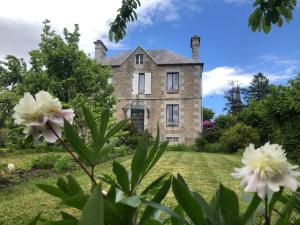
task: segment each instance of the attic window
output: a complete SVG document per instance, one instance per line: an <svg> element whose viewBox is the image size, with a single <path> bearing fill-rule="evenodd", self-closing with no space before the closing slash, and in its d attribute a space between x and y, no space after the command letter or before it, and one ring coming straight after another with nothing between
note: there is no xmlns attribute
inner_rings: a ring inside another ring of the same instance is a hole
<svg viewBox="0 0 300 225"><path fill-rule="evenodd" d="M135 56L136 64L143 64L143 54L138 54Z"/></svg>

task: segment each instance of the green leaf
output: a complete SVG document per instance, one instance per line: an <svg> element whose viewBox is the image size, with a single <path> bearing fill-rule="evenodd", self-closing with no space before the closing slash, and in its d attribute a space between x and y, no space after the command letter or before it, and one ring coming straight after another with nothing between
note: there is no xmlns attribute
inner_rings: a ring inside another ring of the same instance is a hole
<svg viewBox="0 0 300 225"><path fill-rule="evenodd" d="M123 190L123 191L128 193L130 191L128 174L126 170L121 164L116 161L114 161L113 164L113 171L116 176L118 183Z"/></svg>
<svg viewBox="0 0 300 225"><path fill-rule="evenodd" d="M162 223L157 220L153 219L148 219L147 221L142 224L145 225L162 225Z"/></svg>
<svg viewBox="0 0 300 225"><path fill-rule="evenodd" d="M26 225L37 225L37 224L39 221L41 217L41 216L40 212L34 219L33 217L33 220Z"/></svg>
<svg viewBox="0 0 300 225"><path fill-rule="evenodd" d="M63 219L66 220L70 220L77 221L77 218L72 215L69 214L65 212L61 211L60 213L61 213Z"/></svg>
<svg viewBox="0 0 300 225"><path fill-rule="evenodd" d="M145 188L141 194L144 195L145 195L151 190L159 186L162 180L166 177L167 173L164 174L158 178Z"/></svg>
<svg viewBox="0 0 300 225"><path fill-rule="evenodd" d="M142 174L143 168L148 165L145 165L147 157L147 149L148 145L147 138L144 136L140 138L139 141L138 145L132 160L131 169L132 174L131 179L131 190L134 190L140 179Z"/></svg>
<svg viewBox="0 0 300 225"><path fill-rule="evenodd" d="M83 105L82 104L82 109L85 121L90 130L93 142L93 145L95 153L100 150L101 147L100 144L99 136L96 122L91 112L88 108Z"/></svg>
<svg viewBox="0 0 300 225"><path fill-rule="evenodd" d="M179 205L175 207L174 211L183 218L184 218L184 214L183 210L180 205ZM171 217L171 225L183 225L182 221L181 221L174 217Z"/></svg>
<svg viewBox="0 0 300 225"><path fill-rule="evenodd" d="M160 203L166 196L169 190L171 185L172 177L170 177L164 184L157 194L154 197L151 201L153 202ZM141 222L142 223L149 219L151 217L152 217L155 212L155 209L151 207L148 206L144 211L144 212L140 220Z"/></svg>
<svg viewBox="0 0 300 225"><path fill-rule="evenodd" d="M56 187L50 185L44 184L37 184L37 187L49 194L53 196L57 197L63 200L65 198L69 196L67 195L63 192L63 191Z"/></svg>
<svg viewBox="0 0 300 225"><path fill-rule="evenodd" d="M159 150L156 153L154 158L148 167L145 174L147 174L153 167L161 157L162 155L165 151L168 145L168 141L164 141L166 142L162 142L159 146Z"/></svg>
<svg viewBox="0 0 300 225"><path fill-rule="evenodd" d="M221 183L218 191L219 193L219 195L217 199L217 204L219 205L222 215L224 221L224 225L232 225L232 221L235 221L235 224L239 224L239 205L238 198L236 194L236 193L222 185ZM230 207L228 207L229 205L230 203Z"/></svg>
<svg viewBox="0 0 300 225"><path fill-rule="evenodd" d="M99 133L100 141L103 145L104 143L104 138L106 133L107 127L109 121L110 113L109 109L105 109L101 114L100 122Z"/></svg>
<svg viewBox="0 0 300 225"><path fill-rule="evenodd" d="M102 148L98 155L96 156L94 160L96 163L100 163L103 156L105 156L108 152L113 151L111 150L115 147L119 140L118 138L112 138L109 143L106 143Z"/></svg>
<svg viewBox="0 0 300 225"><path fill-rule="evenodd" d="M124 119L126 120L123 120L119 122L110 129L106 134L104 140L104 142L107 142L110 138L116 134L121 130L124 128L128 121L128 119Z"/></svg>
<svg viewBox="0 0 300 225"><path fill-rule="evenodd" d="M67 177L69 189L71 190L73 195L83 195L84 193L84 192L80 186L78 182L75 178L70 175L67 176Z"/></svg>
<svg viewBox="0 0 300 225"><path fill-rule="evenodd" d="M201 206L197 203L190 191L182 182L175 178L173 178L172 185L173 192L178 202L186 213L194 223L196 225L203 225L206 223L205 222Z"/></svg>
<svg viewBox="0 0 300 225"><path fill-rule="evenodd" d="M83 210L82 216L80 220L79 225L104 225L104 205L101 193L101 189L100 187L96 187L91 195L88 200Z"/></svg>
<svg viewBox="0 0 300 225"><path fill-rule="evenodd" d="M275 224L276 225L284 225L289 224L291 215L292 215L294 205L296 201L296 200L295 196L291 196L283 209L282 214L284 216L279 217L279 218Z"/></svg>
<svg viewBox="0 0 300 225"><path fill-rule="evenodd" d="M180 221L184 224L187 225L191 225L188 222L183 219L185 218L180 216L180 215L169 208L158 203L153 202L149 201L143 200L143 204L148 205L146 206L150 206L156 209L164 212Z"/></svg>
<svg viewBox="0 0 300 225"><path fill-rule="evenodd" d="M78 155L86 160L91 165L92 160L91 153L90 149L86 146L84 142L79 136L72 126L68 121L64 120L64 128L65 134L71 145L73 149Z"/></svg>
<svg viewBox="0 0 300 225"><path fill-rule="evenodd" d="M203 212L204 212L204 215L209 222L214 225L215 224L219 224L219 219L216 213L209 205L202 196L195 192L193 192L193 195L195 199L201 207Z"/></svg>
<svg viewBox="0 0 300 225"><path fill-rule="evenodd" d="M277 201L278 201L282 194L284 189L282 186L279 191L274 193L273 194L271 199L269 203L268 209L270 214L271 215L275 205Z"/></svg>
<svg viewBox="0 0 300 225"><path fill-rule="evenodd" d="M84 207L89 198L89 195L83 194L85 195L78 195L64 198L63 201L64 204L74 208L76 208L80 210L82 210Z"/></svg>
<svg viewBox="0 0 300 225"><path fill-rule="evenodd" d="M70 190L68 185L66 181L61 177L60 176L57 180L56 185L66 194L71 195L71 190Z"/></svg>
<svg viewBox="0 0 300 225"><path fill-rule="evenodd" d="M142 203L142 200L141 199L145 197L143 196L132 196L125 198L118 202L121 203L122 203L131 207L136 208Z"/></svg>
<svg viewBox="0 0 300 225"><path fill-rule="evenodd" d="M261 198L256 194L255 194L252 199L250 204L249 205L247 209L241 218L241 225L245 225L248 224L249 219L254 216L254 213L257 209L261 202Z"/></svg>

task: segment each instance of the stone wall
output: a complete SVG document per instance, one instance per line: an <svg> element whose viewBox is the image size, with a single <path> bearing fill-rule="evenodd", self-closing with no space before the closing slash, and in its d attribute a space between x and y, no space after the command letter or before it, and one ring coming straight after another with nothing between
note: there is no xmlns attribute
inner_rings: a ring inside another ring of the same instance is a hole
<svg viewBox="0 0 300 225"><path fill-rule="evenodd" d="M193 144L196 137L201 130L201 89L201 83L202 69L200 65L157 65L140 47L119 67L113 67L113 76L112 83L115 89L114 94L117 98L116 111L115 115L118 120L124 119L126 116L130 118L130 107L138 102L146 107L145 114L145 127L155 136L157 121L161 129L161 139L173 139L173 141L178 138L178 142L169 142L172 143L180 143ZM132 77L134 73L151 73L151 94L147 95L144 94L132 95ZM179 104L179 127L170 127L166 126L166 104ZM179 72L179 93L173 94L166 93L166 77L167 72ZM144 54L144 63L140 65L135 65L135 54Z"/></svg>

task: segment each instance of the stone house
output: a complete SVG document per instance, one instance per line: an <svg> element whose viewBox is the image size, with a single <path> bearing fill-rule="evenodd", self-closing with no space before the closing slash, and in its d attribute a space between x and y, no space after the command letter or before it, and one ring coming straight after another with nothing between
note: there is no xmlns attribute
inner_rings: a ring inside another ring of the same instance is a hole
<svg viewBox="0 0 300 225"><path fill-rule="evenodd" d="M107 49L101 40L95 41L95 58L98 63L111 67L113 72L112 84L114 87L114 94L117 100L115 115L118 120L126 118L131 118L132 124L140 131L147 130L155 136L157 124L158 123L160 127L162 140L168 140L172 143L178 143L193 144L199 132L202 132L202 77L203 63L200 63L198 57L199 53L200 37L194 35L191 39L190 44L192 51L192 59L188 58L173 52L166 49L152 50L146 50L139 46L134 50L126 51L111 57L106 56Z"/></svg>

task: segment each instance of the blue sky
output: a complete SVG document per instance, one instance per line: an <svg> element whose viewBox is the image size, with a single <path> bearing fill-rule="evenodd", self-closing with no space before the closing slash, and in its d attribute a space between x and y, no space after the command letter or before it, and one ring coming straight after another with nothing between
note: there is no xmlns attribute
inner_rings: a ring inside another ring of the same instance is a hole
<svg viewBox="0 0 300 225"><path fill-rule="evenodd" d="M108 54L112 55L124 50L131 49L141 46L147 49L153 49L166 48L191 58L190 37L196 34L201 36L200 59L204 64L203 82L204 96L204 106L211 108L218 114L223 113L224 103L223 93L229 80L237 80L243 88L248 85L253 75L259 72L266 74L272 83L284 84L295 76L300 69L300 6L295 9L293 22L286 24L281 28L274 27L269 34L259 33L253 33L248 27L248 17L251 12L253 0L141 0L142 6L138 11L138 21L130 25L124 40L116 44L108 41L108 35L109 24L114 18L122 0L101 1L97 0L80 0L72 1L72 5L68 0L28 0L24 1L12 0L1 3L0 30L0 61L6 54L12 54L24 58L28 61L28 51L37 48L40 40L40 34L42 30L42 21L49 18L53 28L60 34L64 27L72 29L75 23L79 24L81 36L80 47L93 57L94 49L93 40L102 39L109 49Z"/></svg>

